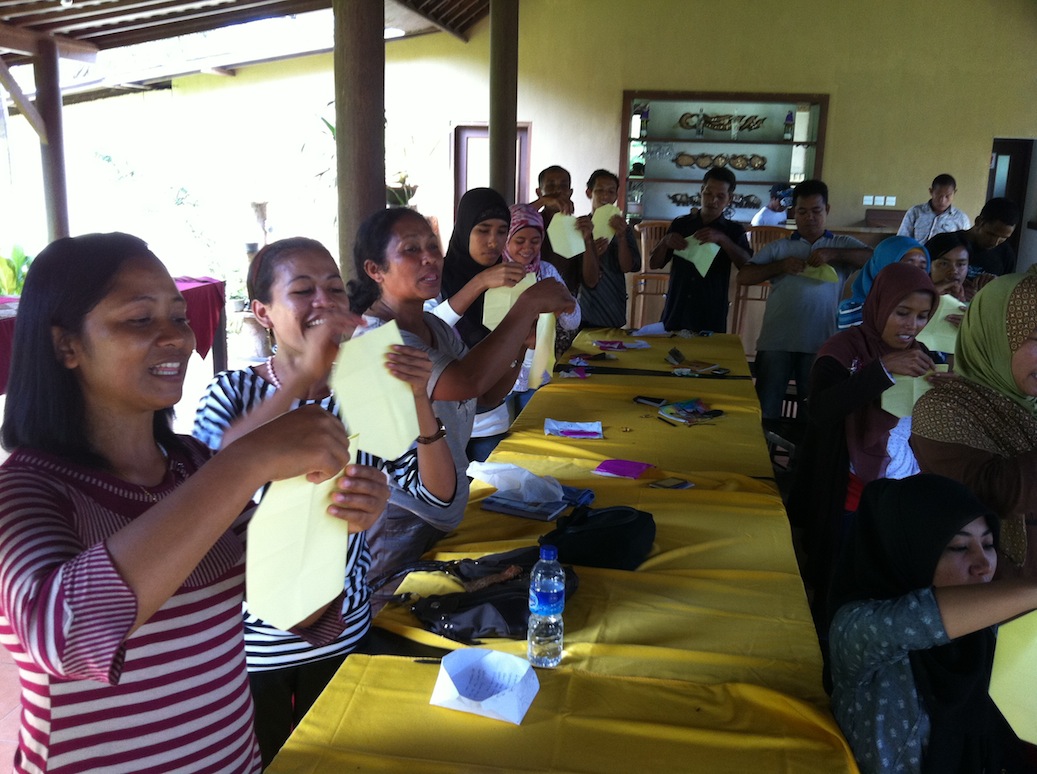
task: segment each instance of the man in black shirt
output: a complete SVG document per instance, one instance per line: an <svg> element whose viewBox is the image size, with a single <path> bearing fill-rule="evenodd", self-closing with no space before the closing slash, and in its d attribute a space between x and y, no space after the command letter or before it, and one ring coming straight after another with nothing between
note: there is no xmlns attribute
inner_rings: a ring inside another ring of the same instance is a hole
<svg viewBox="0 0 1037 774"><path fill-rule="evenodd" d="M650 259L651 269L663 268L673 257L673 251L686 248L690 239L718 244L720 249L704 277L691 262L679 257L673 264L662 319L666 330L681 330L727 332L728 301L731 266L739 268L749 260L751 252L744 229L740 225L725 218L724 213L732 198L736 185L735 175L727 168L711 168L705 173L701 193L701 207L699 211L676 219L671 223L668 233L653 250Z"/></svg>
<svg viewBox="0 0 1037 774"><path fill-rule="evenodd" d="M969 242L970 252L968 274L964 287L966 300L970 300L975 293L994 277L1016 272L1016 253L1007 240L1012 236L1021 216L1019 206L1007 198L1000 197L989 200L984 206L971 229L957 232Z"/></svg>

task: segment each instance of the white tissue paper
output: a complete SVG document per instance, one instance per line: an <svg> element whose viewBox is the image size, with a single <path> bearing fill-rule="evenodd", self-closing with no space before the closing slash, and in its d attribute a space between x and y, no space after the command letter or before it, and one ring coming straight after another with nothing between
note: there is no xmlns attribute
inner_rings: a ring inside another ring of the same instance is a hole
<svg viewBox="0 0 1037 774"><path fill-rule="evenodd" d="M509 494L515 498L527 502L531 501L548 502L563 500L563 489L558 480L549 476L538 476L516 465L503 463L493 463L472 461L467 470L468 476L494 486L502 494Z"/></svg>
<svg viewBox="0 0 1037 774"><path fill-rule="evenodd" d="M539 682L534 671L527 661L517 656L485 649L469 648L454 651L443 657L438 677L429 704L466 712L519 725L539 690Z"/></svg>

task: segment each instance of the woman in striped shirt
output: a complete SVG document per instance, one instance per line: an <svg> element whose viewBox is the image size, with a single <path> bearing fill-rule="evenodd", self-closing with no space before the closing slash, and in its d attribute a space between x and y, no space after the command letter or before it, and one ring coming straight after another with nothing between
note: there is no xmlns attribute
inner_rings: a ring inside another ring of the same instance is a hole
<svg viewBox="0 0 1037 774"><path fill-rule="evenodd" d="M259 251L250 265L247 284L254 314L277 342L276 353L256 367L220 373L210 384L198 407L193 435L215 451L242 434L300 405L315 403L337 415L338 407L327 383L341 338L350 335L359 318L349 313L344 286L336 261L320 242L299 236L273 242ZM316 647L299 635L282 631L245 611L246 656L256 713L256 730L265 766L270 762L349 653L356 649L370 629L371 611L367 574L371 561L363 532L351 541L344 572L345 596L342 612L345 628L334 641ZM387 362L388 370L411 385L419 418L420 441L397 460L381 460L360 450L357 461L383 469L390 475L391 489L405 491L434 510L448 507L456 489L454 463L425 390L433 366L424 351L398 346Z"/></svg>
<svg viewBox="0 0 1037 774"><path fill-rule="evenodd" d="M210 462L210 452L193 439L174 436L169 424L171 408L179 399L194 336L186 321L184 301L165 268L141 240L121 233L59 239L39 254L28 274L19 315L1 440L13 453L0 469L0 638L19 666L22 688L21 729L15 771L191 771L256 772L261 766L246 675L240 612L244 587L243 534L251 495L267 481L305 474L315 482L338 474L348 459L348 441L340 421L318 408L295 411L241 438ZM380 471L352 464L341 477L330 513L349 522L352 530L365 530L382 510L389 494ZM334 639L342 631L341 597L309 618L299 632L317 644Z"/></svg>

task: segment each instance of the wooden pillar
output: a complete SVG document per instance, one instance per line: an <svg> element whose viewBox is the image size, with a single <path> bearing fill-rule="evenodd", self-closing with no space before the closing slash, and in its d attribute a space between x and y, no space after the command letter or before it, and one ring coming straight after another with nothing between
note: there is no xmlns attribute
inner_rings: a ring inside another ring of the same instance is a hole
<svg viewBox="0 0 1037 774"><path fill-rule="evenodd" d="M62 102L59 77L59 55L57 46L53 40L43 37L38 41L38 52L33 58L36 87L35 104L46 128L46 141L41 143L42 168L49 237L51 241L69 235L69 224L62 121Z"/></svg>
<svg viewBox="0 0 1037 774"><path fill-rule="evenodd" d="M490 71L489 158L490 187L501 193L509 204L514 203L516 180L516 141L519 11L518 0L490 0Z"/></svg>
<svg viewBox="0 0 1037 774"><path fill-rule="evenodd" d="M352 246L359 225L370 214L385 207L385 141L384 137L385 101L384 3L372 0L334 0L334 60L339 258L343 277L353 278Z"/></svg>

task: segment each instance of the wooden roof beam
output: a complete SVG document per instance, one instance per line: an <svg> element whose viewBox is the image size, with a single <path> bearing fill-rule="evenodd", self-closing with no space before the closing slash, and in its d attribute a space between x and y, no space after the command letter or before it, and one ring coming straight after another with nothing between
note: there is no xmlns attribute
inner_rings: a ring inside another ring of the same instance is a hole
<svg viewBox="0 0 1037 774"><path fill-rule="evenodd" d="M39 55L39 44L41 39L53 40L61 57L81 61L91 62L95 61L98 47L92 43L72 39L64 36L44 35L6 24L0 23L0 49L35 57Z"/></svg>

